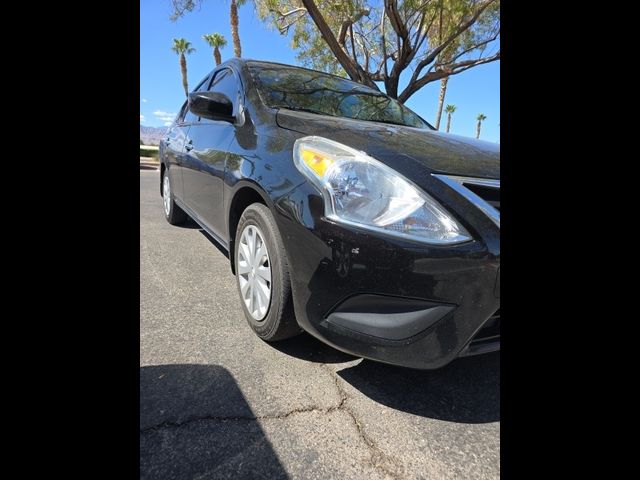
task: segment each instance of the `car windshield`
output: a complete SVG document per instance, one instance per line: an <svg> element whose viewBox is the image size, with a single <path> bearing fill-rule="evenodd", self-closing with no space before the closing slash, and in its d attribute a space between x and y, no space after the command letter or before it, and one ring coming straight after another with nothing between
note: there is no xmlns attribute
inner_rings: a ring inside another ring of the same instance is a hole
<svg viewBox="0 0 640 480"><path fill-rule="evenodd" d="M428 129L433 128L413 112L399 102L376 90L342 78L314 71L283 66L252 65L249 68L263 102L269 107L295 110L367 121L380 122Z"/></svg>

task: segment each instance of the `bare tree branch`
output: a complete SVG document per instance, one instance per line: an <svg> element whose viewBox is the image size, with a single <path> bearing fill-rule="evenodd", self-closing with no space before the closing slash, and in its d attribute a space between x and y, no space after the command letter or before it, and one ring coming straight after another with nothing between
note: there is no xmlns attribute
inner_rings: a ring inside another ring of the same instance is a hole
<svg viewBox="0 0 640 480"><path fill-rule="evenodd" d="M307 12L306 8L301 7L290 10L291 11L287 12L283 13L277 10L275 10L271 9L270 12L277 13L280 17L285 18L293 14L300 12Z"/></svg>
<svg viewBox="0 0 640 480"><path fill-rule="evenodd" d="M484 46L497 39L500 34L500 30L498 30L495 35L466 49L457 54L450 60L446 62L441 63L440 65L447 65L455 62L459 58L464 55L474 50Z"/></svg>
<svg viewBox="0 0 640 480"><path fill-rule="evenodd" d="M442 78L458 74L475 66L492 62L500 59L500 52L498 51L494 56L478 59L468 60L449 65L444 68L427 73L415 81L409 83L403 92L398 96L398 100L402 103L406 102L411 96L424 86L429 83Z"/></svg>
<svg viewBox="0 0 640 480"><path fill-rule="evenodd" d="M447 39L427 54L427 56L418 63L409 82L410 84L417 81L418 78L424 67L432 63L443 50L447 47L462 33L475 23L479 17L495 0L485 0L467 19L463 20L459 26L451 33Z"/></svg>
<svg viewBox="0 0 640 480"><path fill-rule="evenodd" d="M350 37L352 50L353 58L356 63L358 62L355 47L355 43L352 26L350 26L349 29L350 33ZM365 66L365 70L366 72L366 68Z"/></svg>
<svg viewBox="0 0 640 480"><path fill-rule="evenodd" d="M405 69L408 64L406 61L410 54L410 42L409 33L406 28L398 11L397 6L397 0L384 0L384 8L392 26L397 35L398 52L391 72L385 80L385 88L388 94L393 97L397 97L398 86L401 72Z"/></svg>
<svg viewBox="0 0 640 480"><path fill-rule="evenodd" d="M338 37L338 43L344 47L345 43L346 35L348 30L352 25L360 20L363 16L367 16L370 14L370 10L360 10L352 19L351 17L344 21L341 26Z"/></svg>
<svg viewBox="0 0 640 480"><path fill-rule="evenodd" d="M296 31L293 38L302 58L318 69L340 65L351 79L377 89L376 82L383 82L388 95L403 102L426 84L460 73L481 64L499 60L500 52L491 47L500 35L500 28L498 7L501 0L465 0L454 5L442 0L385 0L381 1L359 0L346 5L336 0L283 0L277 1L255 0L262 19L269 18L283 34L289 33L292 25ZM400 79L406 81L402 72L409 68L413 69L403 92L399 91ZM318 30L309 31L306 14ZM191 2L198 3L203 0L170 0L176 2Z"/></svg>
<svg viewBox="0 0 640 480"><path fill-rule="evenodd" d="M427 33L430 29L437 16L437 13L434 13L429 22L429 26L424 30L425 33L421 37L418 42L418 37L420 36L420 32L423 26L422 20L416 36L416 42L412 48L412 50L406 61L407 65L411 63L414 59L417 53L419 52L422 45L429 35ZM423 18L424 21L424 15Z"/></svg>
<svg viewBox="0 0 640 480"><path fill-rule="evenodd" d="M360 65L350 58L346 52L338 42L323 16L316 5L313 0L301 0L302 4L304 5L319 31L336 58L351 78L369 86L373 88L378 89L377 85L368 77Z"/></svg>
<svg viewBox="0 0 640 480"><path fill-rule="evenodd" d="M290 28L303 18L307 11L305 8L299 7L301 8L296 8L284 13L278 10L273 9L269 9L269 12L277 16L278 18L276 21L277 27L281 35L285 35L288 34ZM279 23L284 21L289 16L300 13L302 14L297 16L294 19L287 23L282 25Z"/></svg>
<svg viewBox="0 0 640 480"><path fill-rule="evenodd" d="M397 8L397 0L384 0L384 8L386 13L389 18L392 27L398 36L402 39L407 39L408 35L408 32L404 23L401 18Z"/></svg>
<svg viewBox="0 0 640 480"><path fill-rule="evenodd" d="M179 18L189 12L193 11L196 7L201 8L201 0L171 0L173 10L169 20L176 22L175 21Z"/></svg>
<svg viewBox="0 0 640 480"><path fill-rule="evenodd" d="M383 9L381 17L381 25L382 51L382 55L383 59L382 59L384 66L384 72L385 78L388 77L387 55L386 50L385 22L386 16L386 11Z"/></svg>

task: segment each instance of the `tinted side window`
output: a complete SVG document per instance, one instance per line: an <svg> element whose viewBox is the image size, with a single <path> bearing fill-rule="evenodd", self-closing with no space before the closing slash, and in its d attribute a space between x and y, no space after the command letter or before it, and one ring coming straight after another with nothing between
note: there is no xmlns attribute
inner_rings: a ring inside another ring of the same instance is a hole
<svg viewBox="0 0 640 480"><path fill-rule="evenodd" d="M184 109L181 114L182 122L185 123L191 123L199 121L199 117L193 114L188 108L188 102L184 104ZM200 91L204 89L208 82L210 76L206 76L192 91Z"/></svg>
<svg viewBox="0 0 640 480"><path fill-rule="evenodd" d="M221 93L225 94L233 103L233 114L237 115L238 103L239 86L234 76L233 72L229 69L223 69L216 74L208 91Z"/></svg>
<svg viewBox="0 0 640 480"><path fill-rule="evenodd" d="M185 102L182 106L179 113L177 123L180 123L184 122L184 119L188 109L188 103L186 100Z"/></svg>
<svg viewBox="0 0 640 480"><path fill-rule="evenodd" d="M183 120L183 123L191 123L199 121L199 117L195 115L187 108L186 113Z"/></svg>

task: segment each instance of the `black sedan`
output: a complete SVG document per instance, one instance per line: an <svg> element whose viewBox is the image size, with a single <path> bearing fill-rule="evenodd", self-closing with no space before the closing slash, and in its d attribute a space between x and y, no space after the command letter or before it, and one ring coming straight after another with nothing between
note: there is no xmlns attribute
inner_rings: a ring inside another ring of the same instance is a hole
<svg viewBox="0 0 640 480"><path fill-rule="evenodd" d="M497 350L500 346L500 196L499 145L438 132L413 111L378 91L346 79L311 70L267 62L233 59L216 68L194 88L160 145L161 189L166 217L172 225L191 217L228 252L247 322L261 339L275 341L291 337L303 330L334 347L351 354L396 365L428 369L441 367L459 356Z"/></svg>

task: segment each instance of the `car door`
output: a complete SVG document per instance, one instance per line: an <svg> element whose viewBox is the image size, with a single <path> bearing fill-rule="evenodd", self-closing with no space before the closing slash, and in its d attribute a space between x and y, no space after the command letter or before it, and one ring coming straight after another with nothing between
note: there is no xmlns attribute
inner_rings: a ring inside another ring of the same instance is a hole
<svg viewBox="0 0 640 480"><path fill-rule="evenodd" d="M225 239L223 193L225 168L228 152L228 148L233 139L234 133L234 125L226 121L200 118L198 122L192 123L185 146L185 161L183 166L186 201L201 222L221 239ZM233 71L227 67L215 72L208 90L224 94L233 102L233 116L238 114L239 83Z"/></svg>
<svg viewBox="0 0 640 480"><path fill-rule="evenodd" d="M178 117L172 126L168 129L162 142L162 147L164 151L163 156L166 166L170 172L172 188L174 196L183 201L184 199L183 178L183 174L181 166L186 136L189 127L184 125L184 119L187 108L186 102L182 108Z"/></svg>
<svg viewBox="0 0 640 480"><path fill-rule="evenodd" d="M168 129L162 142L162 147L164 151L163 157L168 168L171 172L171 180L173 193L180 201L185 202L183 175L184 156L187 137L191 124L198 121L199 118L188 110L188 102L185 102L172 126ZM207 75L198 85L194 90L208 86L209 75Z"/></svg>

